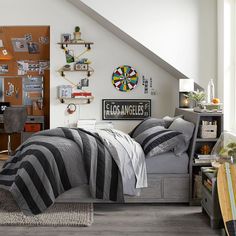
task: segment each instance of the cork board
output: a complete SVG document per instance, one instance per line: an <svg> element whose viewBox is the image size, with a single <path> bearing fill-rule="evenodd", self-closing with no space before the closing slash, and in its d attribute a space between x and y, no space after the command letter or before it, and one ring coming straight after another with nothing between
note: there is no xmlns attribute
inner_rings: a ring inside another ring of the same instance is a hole
<svg viewBox="0 0 236 236"><path fill-rule="evenodd" d="M13 105L22 105L23 100L22 97L22 81L21 76L39 76L38 71L28 71L26 75L18 76L18 72L17 61L28 61L29 64L43 60L50 61L50 26L0 26L0 42L1 40L3 45L0 49L6 49L12 56L12 60L0 60L0 68L2 64L8 66L8 72L0 73L0 77L3 78L4 90L4 95L2 100L9 101ZM50 104L50 70L45 70L43 75L44 79L44 93L43 106L45 122L45 128L49 128L49 124ZM16 91L10 96L6 94L7 90L8 83L12 83L15 87ZM36 51L31 51L31 54L29 50L28 42L33 42L38 47ZM21 40L19 39L24 39L22 44L16 48L16 42ZM24 43L25 45L21 47Z"/></svg>
<svg viewBox="0 0 236 236"><path fill-rule="evenodd" d="M9 61L4 62L4 64L8 64L9 72L4 75L17 75L17 61L22 60L36 61L43 60L50 60L50 28L47 26L10 26L8 27L0 27L0 38L3 42L3 46L10 52L13 57L13 59ZM26 39L28 35L29 38L31 35L31 41L25 40L26 46L26 51L14 51L14 42L18 41L15 39ZM28 46L27 42L31 42L35 43L38 47L38 53L29 53ZM37 75L39 74L35 72L30 72L27 74ZM43 40L47 39L47 42L43 42L42 38Z"/></svg>

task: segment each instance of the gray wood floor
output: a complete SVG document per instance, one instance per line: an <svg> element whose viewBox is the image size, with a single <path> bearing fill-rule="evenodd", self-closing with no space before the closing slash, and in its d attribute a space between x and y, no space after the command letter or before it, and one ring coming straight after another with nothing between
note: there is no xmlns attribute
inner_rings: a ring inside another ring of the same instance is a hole
<svg viewBox="0 0 236 236"><path fill-rule="evenodd" d="M194 236L200 236L223 235L220 230L212 230L209 225L208 218L201 213L201 208L184 205L168 205L132 204L128 204L124 205L120 204L95 204L94 222L91 227L80 227L82 228L74 227L15 227L5 226L0 227L0 236L60 236L74 235L83 236L96 236L100 235L105 236L151 236L168 236L179 235L183 236L187 235Z"/></svg>

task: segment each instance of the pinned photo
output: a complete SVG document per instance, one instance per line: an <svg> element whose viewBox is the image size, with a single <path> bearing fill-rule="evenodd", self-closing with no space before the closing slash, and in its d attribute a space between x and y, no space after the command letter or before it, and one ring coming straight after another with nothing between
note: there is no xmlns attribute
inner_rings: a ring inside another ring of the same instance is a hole
<svg viewBox="0 0 236 236"><path fill-rule="evenodd" d="M30 33L26 34L25 33L24 37L27 42L32 41L32 34Z"/></svg>
<svg viewBox="0 0 236 236"><path fill-rule="evenodd" d="M0 38L0 48L3 47L4 47L3 42L2 38L1 40Z"/></svg>
<svg viewBox="0 0 236 236"><path fill-rule="evenodd" d="M8 70L8 65L6 64L0 64L0 74L3 74L8 73L9 69Z"/></svg>
<svg viewBox="0 0 236 236"><path fill-rule="evenodd" d="M39 47L38 43L34 42L28 42L28 50L29 54L38 54L39 52Z"/></svg>
<svg viewBox="0 0 236 236"><path fill-rule="evenodd" d="M42 36L40 37L39 38L39 43L42 44L48 44L49 42L49 38L47 37Z"/></svg>
<svg viewBox="0 0 236 236"><path fill-rule="evenodd" d="M15 52L27 52L28 50L27 43L25 39L26 38L13 38L11 39L12 43L13 49Z"/></svg>

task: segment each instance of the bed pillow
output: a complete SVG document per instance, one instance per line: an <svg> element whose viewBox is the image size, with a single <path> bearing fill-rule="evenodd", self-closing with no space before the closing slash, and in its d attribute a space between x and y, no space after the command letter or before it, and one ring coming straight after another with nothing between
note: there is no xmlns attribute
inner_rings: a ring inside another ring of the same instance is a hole
<svg viewBox="0 0 236 236"><path fill-rule="evenodd" d="M156 155L170 151L175 151L173 152L177 155L181 155L183 153L183 149L186 145L184 135L180 132L174 131L167 129L162 126L157 126L147 129L141 133L140 133L134 138L142 147L145 154L147 158L150 157L156 156Z"/></svg>
<svg viewBox="0 0 236 236"><path fill-rule="evenodd" d="M194 128L195 127L194 124L181 118L176 118L169 127L168 129L175 131L180 132L182 133L185 139L186 146L184 147L184 151L186 151L187 150L191 139L193 134Z"/></svg>
<svg viewBox="0 0 236 236"><path fill-rule="evenodd" d="M172 123L175 119L179 118L183 118L183 115L179 115L174 117L167 116L163 117L163 119L165 122L165 128L168 128Z"/></svg>
<svg viewBox="0 0 236 236"><path fill-rule="evenodd" d="M150 117L145 119L137 125L129 134L132 138L133 138L140 134L144 131L155 126L163 126L164 128L165 124L165 121L162 119L154 118L150 118Z"/></svg>

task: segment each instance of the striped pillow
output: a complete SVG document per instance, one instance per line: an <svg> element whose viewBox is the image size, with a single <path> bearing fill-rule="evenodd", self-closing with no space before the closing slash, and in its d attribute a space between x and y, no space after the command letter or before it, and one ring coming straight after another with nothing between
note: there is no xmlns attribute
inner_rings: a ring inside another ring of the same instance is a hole
<svg viewBox="0 0 236 236"><path fill-rule="evenodd" d="M145 131L146 130L155 126L162 126L164 127L166 123L163 119L154 118L150 118L150 117L145 119L137 125L129 134L132 138L134 138L138 135Z"/></svg>
<svg viewBox="0 0 236 236"><path fill-rule="evenodd" d="M177 155L181 155L185 149L184 147L186 146L184 137L182 133L176 131L170 130L167 129L161 126L155 126L144 131L138 135L134 138L142 147L146 157L152 157L165 152L172 151Z"/></svg>

